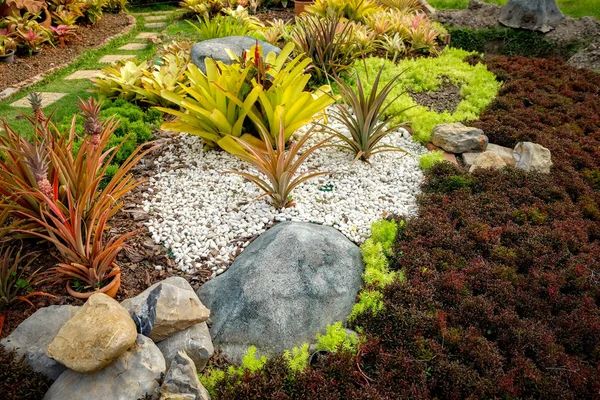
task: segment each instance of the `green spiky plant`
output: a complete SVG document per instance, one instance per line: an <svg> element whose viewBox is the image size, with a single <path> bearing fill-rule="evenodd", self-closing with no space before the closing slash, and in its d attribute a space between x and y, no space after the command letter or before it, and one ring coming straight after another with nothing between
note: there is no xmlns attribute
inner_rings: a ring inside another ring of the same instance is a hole
<svg viewBox="0 0 600 400"><path fill-rule="evenodd" d="M387 102L388 96L399 83L398 81L402 73L395 76L380 89L379 85L383 69L382 67L378 73L373 83L372 89L369 95L365 92L361 78L356 75L356 92L349 84L342 80L336 78L342 100L345 104L332 112L331 117L341 123L348 129L350 136L329 128L334 132L341 143L335 145L341 148L349 150L355 154L355 161L360 159L368 163L371 156L382 152L397 151L407 153L402 149L396 146L381 144L380 141L400 126L399 124L391 124L392 116L383 117L388 107L394 102L395 98L391 102ZM396 98L403 94L401 92Z"/></svg>

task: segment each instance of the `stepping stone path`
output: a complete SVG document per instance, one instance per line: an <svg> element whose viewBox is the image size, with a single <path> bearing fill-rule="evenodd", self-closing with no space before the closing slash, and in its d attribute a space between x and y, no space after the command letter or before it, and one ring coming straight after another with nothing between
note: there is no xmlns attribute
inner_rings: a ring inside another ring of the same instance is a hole
<svg viewBox="0 0 600 400"><path fill-rule="evenodd" d="M79 70L68 76L63 79L69 80L88 79L96 78L95 77L102 71L98 70Z"/></svg>
<svg viewBox="0 0 600 400"><path fill-rule="evenodd" d="M135 55L105 55L98 61L101 63L115 63L119 61L127 60L131 59L135 57Z"/></svg>
<svg viewBox="0 0 600 400"><path fill-rule="evenodd" d="M153 32L143 32L139 34L136 37L136 39L156 39L158 38L158 34Z"/></svg>
<svg viewBox="0 0 600 400"><path fill-rule="evenodd" d="M146 21L150 22L155 21L163 21L166 19L166 15L154 15L150 16L144 17Z"/></svg>
<svg viewBox="0 0 600 400"><path fill-rule="evenodd" d="M147 44L145 43L129 43L117 49L120 50L127 50L131 51L142 50L147 48Z"/></svg>
<svg viewBox="0 0 600 400"><path fill-rule="evenodd" d="M42 100L42 108L46 107L51 104L63 97L67 95L67 93L49 92L42 92L40 93ZM31 106L29 101L27 96L11 104L13 107L30 108Z"/></svg>
<svg viewBox="0 0 600 400"><path fill-rule="evenodd" d="M149 23L145 24L145 28L153 29L154 28L162 28L167 26L166 22L155 22L153 23Z"/></svg>

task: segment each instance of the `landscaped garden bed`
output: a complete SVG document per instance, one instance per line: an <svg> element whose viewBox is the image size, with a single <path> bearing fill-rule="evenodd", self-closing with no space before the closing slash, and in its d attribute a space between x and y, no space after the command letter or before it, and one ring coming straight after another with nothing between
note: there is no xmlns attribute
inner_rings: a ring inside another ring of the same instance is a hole
<svg viewBox="0 0 600 400"><path fill-rule="evenodd" d="M0 104L6 119L0 131L0 344L0 360L5 378L0 387L1 398L169 399L183 397L201 399L329 399L600 398L600 262L600 74L575 67L563 59L492 56L466 50L487 50L497 35L437 24L423 10L420 0L318 0L298 17L280 5L186 0L178 10L136 12L133 30L43 81ZM504 29L508 53L527 53L523 46L512 50L517 36L535 43L531 56L550 55L543 49L551 35ZM103 19L109 24L127 15L119 14ZM571 19L568 24L588 23L592 19ZM62 8L50 8L62 19Z"/></svg>

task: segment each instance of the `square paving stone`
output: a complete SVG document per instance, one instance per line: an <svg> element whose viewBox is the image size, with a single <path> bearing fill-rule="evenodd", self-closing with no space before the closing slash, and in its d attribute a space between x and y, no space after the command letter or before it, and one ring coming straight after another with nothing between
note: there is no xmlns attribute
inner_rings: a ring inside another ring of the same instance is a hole
<svg viewBox="0 0 600 400"><path fill-rule="evenodd" d="M145 24L145 28L150 28L148 29L157 28L162 28L167 26L166 22L156 22L152 23L149 23Z"/></svg>
<svg viewBox="0 0 600 400"><path fill-rule="evenodd" d="M102 71L99 70L79 70L68 76L63 79L69 80L84 79L91 79L97 77L100 72Z"/></svg>
<svg viewBox="0 0 600 400"><path fill-rule="evenodd" d="M154 21L164 21L167 17L166 13L165 15L155 15L147 16L146 15L145 20L149 22Z"/></svg>
<svg viewBox="0 0 600 400"><path fill-rule="evenodd" d="M156 39L158 38L158 34L153 32L143 32L139 34L136 37L136 39Z"/></svg>
<svg viewBox="0 0 600 400"><path fill-rule="evenodd" d="M119 61L127 60L131 59L135 57L135 55L105 55L98 61L101 63L115 63Z"/></svg>
<svg viewBox="0 0 600 400"><path fill-rule="evenodd" d="M126 50L131 51L142 50L148 47L146 43L129 43L117 49L120 50Z"/></svg>
<svg viewBox="0 0 600 400"><path fill-rule="evenodd" d="M63 97L67 95L67 93L47 92L41 92L40 94L42 98L42 108L46 107L51 104ZM25 97L11 104L14 107L30 108L31 106L28 99L28 96Z"/></svg>

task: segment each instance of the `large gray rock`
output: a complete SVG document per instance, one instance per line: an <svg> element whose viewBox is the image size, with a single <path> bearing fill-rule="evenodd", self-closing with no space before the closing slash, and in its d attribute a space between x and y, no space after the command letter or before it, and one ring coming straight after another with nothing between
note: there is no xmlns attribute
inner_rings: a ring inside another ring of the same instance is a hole
<svg viewBox="0 0 600 400"><path fill-rule="evenodd" d="M205 322L211 313L199 300L190 284L183 277L170 277L151 286L136 297L125 300L120 304L128 310L136 325L139 333L149 337L157 342L199 323Z"/></svg>
<svg viewBox="0 0 600 400"><path fill-rule="evenodd" d="M544 33L548 32L553 29L556 23L564 19L564 16L558 7L555 0L511 0L502 7L499 20L503 25L513 28L542 31Z"/></svg>
<svg viewBox="0 0 600 400"><path fill-rule="evenodd" d="M538 144L530 142L520 142L515 146L513 154L516 161L516 167L524 170L530 172L550 173L550 169L552 165L550 150Z"/></svg>
<svg viewBox="0 0 600 400"><path fill-rule="evenodd" d="M171 362L180 351L185 351L188 356L192 359L198 371L202 371L206 365L208 361L214 354L214 350L207 324L203 322L175 334L161 341L157 345L163 355L168 366Z"/></svg>
<svg viewBox="0 0 600 400"><path fill-rule="evenodd" d="M200 382L197 373L194 363L191 359L185 352L178 352L170 364L170 366L160 390L161 395L160 400L210 400L210 396L208 392Z"/></svg>
<svg viewBox="0 0 600 400"><path fill-rule="evenodd" d="M67 305L54 305L39 309L32 315L24 321L6 338L0 341L0 344L10 351L14 350L19 357L24 357L24 360L31 366L34 371L41 373L55 381L66 369L66 367L46 355L46 348L53 341L57 334L66 322L74 316L80 307Z"/></svg>
<svg viewBox="0 0 600 400"><path fill-rule="evenodd" d="M231 64L232 61L226 51L227 48L240 58L244 51L248 51L257 43L257 39L251 37L241 36L230 36L228 37L216 38L196 43L192 46L191 53L191 60L200 70L205 71L205 58L211 57L226 64ZM263 48L263 55L273 52L278 55L281 51L279 48L268 43L259 40L258 43Z"/></svg>
<svg viewBox="0 0 600 400"><path fill-rule="evenodd" d="M102 370L89 374L82 374L67 369L54 383L45 395L43 400L137 400L149 395L155 400L158 396L157 390L164 375L166 368L163 356L152 340L142 335L138 335L135 344L127 351Z"/></svg>
<svg viewBox="0 0 600 400"><path fill-rule="evenodd" d="M434 145L439 147L450 153L461 153L473 151L485 151L488 144L488 139L480 129L465 126L461 123L447 123L438 125L433 129L432 136L432 141Z"/></svg>
<svg viewBox="0 0 600 400"><path fill-rule="evenodd" d="M249 347L256 346L259 355L272 356L304 343L314 341L317 333L325 333L328 324L345 320L354 305L356 295L361 286L363 267L360 249L334 228L305 223L285 222L274 226L249 245L237 258L228 271L203 285L197 292L202 302L211 309L212 318L211 338L233 362L239 362Z"/></svg>

